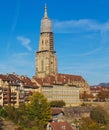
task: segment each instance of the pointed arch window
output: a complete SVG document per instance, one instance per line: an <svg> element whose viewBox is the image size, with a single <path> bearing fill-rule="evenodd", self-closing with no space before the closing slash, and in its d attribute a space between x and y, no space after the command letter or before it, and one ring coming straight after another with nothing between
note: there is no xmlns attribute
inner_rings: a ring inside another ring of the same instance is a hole
<svg viewBox="0 0 109 130"><path fill-rule="evenodd" d="M42 42L42 46L41 47L43 51L43 47L44 45L43 46L44 42L43 39Z"/></svg>
<svg viewBox="0 0 109 130"><path fill-rule="evenodd" d="M42 39L42 46L44 42L43 41Z"/></svg>
<svg viewBox="0 0 109 130"><path fill-rule="evenodd" d="M42 59L41 64L41 68L43 72L44 69L44 63Z"/></svg>
<svg viewBox="0 0 109 130"><path fill-rule="evenodd" d="M45 43L47 46L48 41L46 38Z"/></svg>

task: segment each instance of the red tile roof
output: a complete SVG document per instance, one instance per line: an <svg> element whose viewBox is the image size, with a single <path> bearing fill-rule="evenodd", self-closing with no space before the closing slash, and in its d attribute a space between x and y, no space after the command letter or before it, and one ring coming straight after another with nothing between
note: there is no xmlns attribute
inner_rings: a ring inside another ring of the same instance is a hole
<svg viewBox="0 0 109 130"><path fill-rule="evenodd" d="M7 75L0 74L0 79L2 79L4 81L9 81L9 79Z"/></svg>
<svg viewBox="0 0 109 130"><path fill-rule="evenodd" d="M64 113L61 108L51 108L52 114L52 115L56 115L62 113Z"/></svg>
<svg viewBox="0 0 109 130"><path fill-rule="evenodd" d="M72 83L72 81L81 81L85 82L85 80L80 76L65 74L58 74L54 76L49 76L49 75L44 78L42 78L34 77L34 78L41 86L46 85L60 84L61 85L69 83Z"/></svg>
<svg viewBox="0 0 109 130"><path fill-rule="evenodd" d="M24 87L36 89L34 88L38 88L39 87L35 84L37 83L32 82L30 78L26 76L18 76L18 75L14 73L12 74L5 74L7 75L0 74L0 79L2 79L4 81L8 81L9 85L12 86L19 86L20 84L21 83L22 83Z"/></svg>
<svg viewBox="0 0 109 130"><path fill-rule="evenodd" d="M53 129L54 130L73 130L73 129L69 123L67 122L51 122L50 124Z"/></svg>
<svg viewBox="0 0 109 130"><path fill-rule="evenodd" d="M20 78L22 82L23 80L24 86L24 87L31 88L38 88L38 86L34 83L33 83L29 77L25 76L21 76Z"/></svg>
<svg viewBox="0 0 109 130"><path fill-rule="evenodd" d="M8 76L10 80L12 80L16 82L21 82L21 81L18 75L14 74L9 74L6 76Z"/></svg>

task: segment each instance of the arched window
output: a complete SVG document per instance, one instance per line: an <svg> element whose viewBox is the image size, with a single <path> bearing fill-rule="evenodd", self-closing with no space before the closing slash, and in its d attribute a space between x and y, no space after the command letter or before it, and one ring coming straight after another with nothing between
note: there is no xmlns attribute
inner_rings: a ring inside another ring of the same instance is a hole
<svg viewBox="0 0 109 130"><path fill-rule="evenodd" d="M43 41L42 39L42 46L44 42Z"/></svg>
<svg viewBox="0 0 109 130"><path fill-rule="evenodd" d="M45 43L47 46L48 41L46 38Z"/></svg>
<svg viewBox="0 0 109 130"><path fill-rule="evenodd" d="M44 64L42 59L41 64L41 69L43 72L44 68Z"/></svg>

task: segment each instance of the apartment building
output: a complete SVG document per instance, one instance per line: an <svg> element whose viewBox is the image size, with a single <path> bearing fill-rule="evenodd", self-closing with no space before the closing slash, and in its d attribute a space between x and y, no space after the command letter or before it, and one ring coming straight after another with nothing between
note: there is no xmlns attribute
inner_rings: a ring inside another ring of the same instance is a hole
<svg viewBox="0 0 109 130"><path fill-rule="evenodd" d="M7 75L0 74L0 105L3 106L8 105L12 105L16 107L18 107L20 103L24 102L26 102L24 103L29 102L30 98L31 95L32 97L33 92L39 91L38 90L38 89L37 85L30 80L27 76L19 76L15 74L5 74Z"/></svg>

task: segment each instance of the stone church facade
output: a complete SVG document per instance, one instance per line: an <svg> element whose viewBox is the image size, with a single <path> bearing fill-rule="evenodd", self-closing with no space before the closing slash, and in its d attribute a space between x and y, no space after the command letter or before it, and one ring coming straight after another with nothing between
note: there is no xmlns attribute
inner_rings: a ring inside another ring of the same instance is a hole
<svg viewBox="0 0 109 130"><path fill-rule="evenodd" d="M39 47L38 51L36 53L36 76L40 78L43 78L47 76L48 75L56 75L57 73L57 61L56 54L54 50L54 35L52 29L52 24L51 19L50 21L47 15L47 7L45 6L44 18L41 21L41 30L40 34Z"/></svg>
<svg viewBox="0 0 109 130"><path fill-rule="evenodd" d="M45 95L49 101L58 100L64 100L67 105L77 105L80 103L79 96L83 93L85 92L90 93L90 88L86 80L84 80L82 76L66 74L62 74L58 73L57 59L55 50L54 49L54 35L52 29L52 22L48 17L47 12L47 8L45 4L44 12L44 16L41 21L40 34L39 47L37 52L36 53L36 75L32 78L33 82L36 82L40 89L38 90Z"/></svg>

